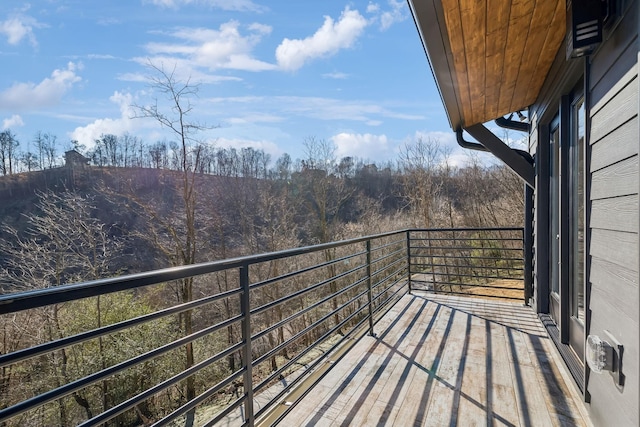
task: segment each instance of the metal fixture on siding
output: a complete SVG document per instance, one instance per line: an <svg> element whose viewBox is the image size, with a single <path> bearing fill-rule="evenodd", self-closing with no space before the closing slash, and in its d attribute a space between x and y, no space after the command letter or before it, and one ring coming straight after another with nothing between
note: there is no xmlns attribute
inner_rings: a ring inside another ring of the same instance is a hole
<svg viewBox="0 0 640 427"><path fill-rule="evenodd" d="M611 371L614 369L613 362L613 349L611 345L605 341L602 340L599 336L593 335L589 335L587 338L587 362L592 372L597 373L602 373L603 370Z"/></svg>
<svg viewBox="0 0 640 427"><path fill-rule="evenodd" d="M566 18L567 22L566 41L566 58L576 58L588 55L592 53L603 38L603 18L606 12L608 1L596 0L567 0L567 9Z"/></svg>
<svg viewBox="0 0 640 427"><path fill-rule="evenodd" d="M610 371L616 382L620 386L624 386L624 375L622 372L622 356L624 348L609 331L604 331L606 336L606 340L596 335L588 335L586 342L586 360L589 367L593 373L601 374L604 371Z"/></svg>

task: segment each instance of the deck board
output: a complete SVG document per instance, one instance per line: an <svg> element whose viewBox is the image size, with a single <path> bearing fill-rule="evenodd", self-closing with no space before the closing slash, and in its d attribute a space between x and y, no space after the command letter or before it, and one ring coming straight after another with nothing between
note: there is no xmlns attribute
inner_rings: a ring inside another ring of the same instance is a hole
<svg viewBox="0 0 640 427"><path fill-rule="evenodd" d="M334 367L325 378L290 411L280 425L331 426L377 426L474 425L533 426L540 425L577 426L590 425L575 387L566 383L568 377L565 373L546 331L533 312L522 304L416 292L405 296L375 326L376 337L364 336Z"/></svg>

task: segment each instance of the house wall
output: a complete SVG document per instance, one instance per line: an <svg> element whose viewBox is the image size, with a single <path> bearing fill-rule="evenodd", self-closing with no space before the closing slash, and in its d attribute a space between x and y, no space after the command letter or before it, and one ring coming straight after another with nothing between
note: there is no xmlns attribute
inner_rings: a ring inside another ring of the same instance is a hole
<svg viewBox="0 0 640 427"><path fill-rule="evenodd" d="M613 334L624 347L623 363L624 387L617 386L610 373L592 374L586 368L585 385L587 406L595 426L624 425L640 425L639 403L640 325L639 260L639 228L640 223L638 190L640 181L638 162L639 140L639 94L638 61L639 56L638 31L638 1L625 0L625 13L621 21L607 31L605 39L586 66L583 58L566 60L564 43L560 48L538 99L528 112L531 122L530 151L536 158L536 179L534 239L534 263L535 308L541 313L548 313L549 267L549 235L548 202L549 180L548 132L549 124L558 111L561 96L569 93L587 69L587 99L588 126L587 175L587 253L585 262L588 300L586 334L595 334L606 340L605 329Z"/></svg>
<svg viewBox="0 0 640 427"><path fill-rule="evenodd" d="M539 313L549 313L548 295L549 289L549 220L548 216L549 206L548 194L549 188L549 151L548 138L549 124L559 110L561 96L570 92L578 82L584 71L584 61L579 59L567 61L565 54L565 43L560 48L537 100L529 109L529 115L531 126L531 132L529 140L530 152L535 158L536 178L536 187L534 193L534 209L536 213L534 217L534 306Z"/></svg>
<svg viewBox="0 0 640 427"><path fill-rule="evenodd" d="M587 389L590 400L589 408L594 425L640 425L640 418L638 410L639 368L639 294L638 290L639 262L638 150L639 146L638 101L638 1L632 4L615 30L592 57L589 76L590 156L589 171L591 175L590 260L590 324L587 332L605 338L605 330L611 332L624 347L623 359L624 387L619 387L609 373L587 375Z"/></svg>

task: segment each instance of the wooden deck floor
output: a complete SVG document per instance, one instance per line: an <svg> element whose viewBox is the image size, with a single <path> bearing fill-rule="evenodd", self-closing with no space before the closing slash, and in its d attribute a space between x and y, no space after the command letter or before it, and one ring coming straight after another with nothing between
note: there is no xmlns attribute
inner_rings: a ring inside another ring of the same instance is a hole
<svg viewBox="0 0 640 427"><path fill-rule="evenodd" d="M581 402L543 326L531 310L520 303L501 302L472 298L415 293L404 296L375 327L376 337L365 336L350 351L302 401L294 407L280 425L287 426L462 426L485 425L524 426L574 426L590 425Z"/></svg>

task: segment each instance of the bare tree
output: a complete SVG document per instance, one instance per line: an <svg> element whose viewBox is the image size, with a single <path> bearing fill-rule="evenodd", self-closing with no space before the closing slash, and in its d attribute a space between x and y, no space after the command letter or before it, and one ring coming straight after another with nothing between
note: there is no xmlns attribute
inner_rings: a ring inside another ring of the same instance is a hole
<svg viewBox="0 0 640 427"><path fill-rule="evenodd" d="M412 211L418 220L416 225L427 228L435 226L433 220L438 210L438 199L441 195L443 182L441 173L446 163L447 154L440 145L439 141L431 139L425 140L420 138L413 142L405 144L399 155L399 165L401 170L404 187L404 195Z"/></svg>
<svg viewBox="0 0 640 427"><path fill-rule="evenodd" d="M354 190L346 185L346 181L337 176L337 162L335 146L330 142L309 137L304 143L306 158L302 162L302 168L296 180L304 197L310 219L308 223L310 229L308 231L316 243L324 243L332 241L337 234L340 221L340 213L345 205L354 194ZM334 312L334 321L336 325L341 321L337 311L339 303L337 296L330 301ZM324 250L325 261L329 262L337 258L335 249ZM332 280L329 284L330 292L335 295L338 290L338 284L336 280ZM335 277L337 273L335 264L329 263L328 268L330 277Z"/></svg>
<svg viewBox="0 0 640 427"><path fill-rule="evenodd" d="M118 136L111 134L102 134L99 140L96 140L96 145L101 146L106 159L107 164L114 166L120 166L119 141Z"/></svg>
<svg viewBox="0 0 640 427"><path fill-rule="evenodd" d="M308 211L313 217L311 224L315 224L312 234L318 242L323 243L331 241L333 237L334 227L338 222L340 217L339 213L346 203L354 194L354 190L346 185L346 181L338 176L338 165L335 153L336 149L333 144L325 140L320 140L313 138L308 138L304 143L306 159L302 161L302 169L299 174L299 181L305 194Z"/></svg>
<svg viewBox="0 0 640 427"><path fill-rule="evenodd" d="M27 152L23 152L20 158L21 161L24 169L25 167L27 172L30 172L37 169L38 165L37 158L36 154L33 153L29 151Z"/></svg>
<svg viewBox="0 0 640 427"><path fill-rule="evenodd" d="M141 143L140 139L128 133L126 133L118 138L120 149L121 156L122 160L122 165L125 167L131 167L136 165L135 156L137 148Z"/></svg>
<svg viewBox="0 0 640 427"><path fill-rule="evenodd" d="M202 146L197 138L198 134L211 128L190 120L190 115L193 111L192 98L197 97L198 87L189 80L185 82L178 80L174 69L168 72L164 67L149 63L155 74L151 79L151 88L162 96L170 103L166 109L158 103L158 98L152 105L135 105L137 118L150 118L155 120L164 128L169 130L177 140L178 165L181 176L180 188L182 207L180 225L172 221L168 221L150 206L145 206L145 210L153 217L152 238L157 247L167 255L173 265L188 265L196 262L197 250L196 215L197 205L196 179L199 166ZM187 278L180 281L178 285L178 294L182 303L193 300L193 278ZM193 311L187 311L180 314L181 330L186 335L193 333ZM191 376L186 379L186 397L189 402L196 397L195 377ZM186 369L194 365L194 355L193 342L185 345ZM193 409L187 415L186 426L193 425L195 410ZM164 238L163 234L169 238Z"/></svg>
<svg viewBox="0 0 640 427"><path fill-rule="evenodd" d="M272 174L278 179L286 181L290 180L292 171L292 161L290 155L285 153L276 160L275 170Z"/></svg>
<svg viewBox="0 0 640 427"><path fill-rule="evenodd" d="M57 137L49 133L45 133L43 136L43 140L44 144L43 146L44 150L44 154L46 162L46 166L50 169L54 167L56 163L57 149Z"/></svg>
<svg viewBox="0 0 640 427"><path fill-rule="evenodd" d="M44 134L40 131L38 131L35 136L33 141L36 146L36 152L38 167L41 171L44 169L45 161L45 149Z"/></svg>
<svg viewBox="0 0 640 427"><path fill-rule="evenodd" d="M17 155L17 150L19 143L14 134L8 129L0 132L0 169L3 175L11 175L14 171L14 165Z"/></svg>
<svg viewBox="0 0 640 427"><path fill-rule="evenodd" d="M23 237L13 228L5 229L10 238L2 244L6 264L0 287L11 292L45 288L92 279L98 279L114 273L109 267L122 249L123 240L110 237L107 227L91 214L95 209L92 199L67 191L59 195L51 192L39 194L38 212L26 215L27 236ZM35 341L51 341L65 337L61 303L42 308L38 334L43 335ZM51 353L51 357L43 359L51 361L42 371L50 373L50 377L44 379L53 382L56 388L72 380L69 363L70 356L64 348ZM88 419L92 417L91 405L85 392L78 391L71 394L75 401L85 412ZM70 418L69 410L62 401L58 401L59 417L57 424L64 425L74 424ZM101 297L97 297L96 305L97 328L102 324ZM107 382L102 381L103 410L106 410ZM98 357L103 358L103 340L100 336ZM3 329L15 330L16 326L4 325ZM2 345L0 352L7 352L6 344ZM23 387L33 384L29 380ZM39 382L44 378L34 378Z"/></svg>

